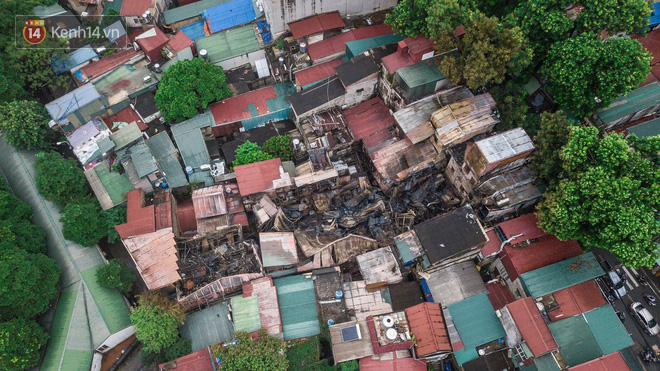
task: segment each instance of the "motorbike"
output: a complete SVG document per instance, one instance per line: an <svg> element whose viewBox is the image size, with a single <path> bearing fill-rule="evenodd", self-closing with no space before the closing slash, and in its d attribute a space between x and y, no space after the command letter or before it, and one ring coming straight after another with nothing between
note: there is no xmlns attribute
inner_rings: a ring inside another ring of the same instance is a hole
<svg viewBox="0 0 660 371"><path fill-rule="evenodd" d="M643 296L648 305L652 306L656 306L656 304L657 300L655 296L647 294L644 294Z"/></svg>
<svg viewBox="0 0 660 371"><path fill-rule="evenodd" d="M640 356L640 357L646 364L650 366L652 361L653 361L653 352L649 349L638 352Z"/></svg>
<svg viewBox="0 0 660 371"><path fill-rule="evenodd" d="M637 274L636 276L636 280L643 286L647 286L648 288L648 281L647 277L641 274Z"/></svg>
<svg viewBox="0 0 660 371"><path fill-rule="evenodd" d="M625 313L619 311L615 311L615 312L622 323L625 322L626 317L625 314Z"/></svg>

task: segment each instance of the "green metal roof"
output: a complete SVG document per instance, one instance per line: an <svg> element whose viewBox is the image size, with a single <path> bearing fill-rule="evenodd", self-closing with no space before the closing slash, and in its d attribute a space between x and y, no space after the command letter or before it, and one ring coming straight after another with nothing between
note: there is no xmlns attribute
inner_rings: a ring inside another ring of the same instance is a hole
<svg viewBox="0 0 660 371"><path fill-rule="evenodd" d="M548 353L534 359L534 364L531 366L535 366L535 370L540 371L560 371L561 369L557 363L552 353ZM531 371L531 369L521 368L521 371Z"/></svg>
<svg viewBox="0 0 660 371"><path fill-rule="evenodd" d="M598 115L605 124L615 121L655 105L660 104L660 82L654 82L647 85L637 88L624 97L620 97L612 102L608 107L598 110Z"/></svg>
<svg viewBox="0 0 660 371"><path fill-rule="evenodd" d="M202 310L188 315L180 329L182 336L187 339L190 339L192 343L192 353L204 349L213 344L219 342L224 342L232 339L234 330L231 322L228 317L229 315L229 308L225 302L213 305Z"/></svg>
<svg viewBox="0 0 660 371"><path fill-rule="evenodd" d="M346 42L346 56L348 60L370 49L376 48L382 46L397 43L404 39L398 34L387 34L384 35L363 39Z"/></svg>
<svg viewBox="0 0 660 371"><path fill-rule="evenodd" d="M226 31L222 31L215 34L198 39L195 42L197 50L207 49L208 54L208 60L212 63L217 63L242 55L259 50L260 46L258 42L252 25L250 24L244 26L233 28Z"/></svg>
<svg viewBox="0 0 660 371"><path fill-rule="evenodd" d="M469 350L494 340L504 337L506 334L486 293L480 294L451 305L447 307L451 315L453 322L462 342L466 349L461 352L461 360L460 364L469 361L478 357L476 351Z"/></svg>
<svg viewBox="0 0 660 371"><path fill-rule="evenodd" d="M604 275L605 273L592 252L587 253L544 267L519 275L524 288L531 297L535 298L569 287L595 278Z"/></svg>
<svg viewBox="0 0 660 371"><path fill-rule="evenodd" d="M171 131L174 136L182 134L188 132L192 130L206 127L210 127L214 122L212 114L208 111L197 115L192 118L177 124L171 126Z"/></svg>
<svg viewBox="0 0 660 371"><path fill-rule="evenodd" d="M301 275L296 275L283 278L275 279L274 283L277 289L277 293L283 329L284 340L290 340L312 336L320 333L320 329L313 282L311 279Z"/></svg>
<svg viewBox="0 0 660 371"><path fill-rule="evenodd" d="M260 315L257 296L244 297L236 296L231 299L232 311L234 322L234 331L240 331L251 332L259 330L261 327Z"/></svg>
<svg viewBox="0 0 660 371"><path fill-rule="evenodd" d="M163 12L164 22L168 25L199 16L201 16L202 11L215 6L229 2L230 0L202 0L194 3L170 9Z"/></svg>
<svg viewBox="0 0 660 371"><path fill-rule="evenodd" d="M115 205L121 204L123 202L127 200L127 193L134 189L133 185L126 174L120 174L116 171L110 171L104 161L94 166L94 170L113 203Z"/></svg>
<svg viewBox="0 0 660 371"><path fill-rule="evenodd" d="M210 175L210 171L196 171L192 174L188 175L189 182L192 184L197 183L204 183L205 186L210 186L214 185L214 180Z"/></svg>
<svg viewBox="0 0 660 371"><path fill-rule="evenodd" d="M634 134L638 137L642 138L655 136L660 135L660 117L652 120L636 125L627 129L628 133Z"/></svg>
<svg viewBox="0 0 660 371"><path fill-rule="evenodd" d="M121 10L124 0L115 0L111 1L106 1L104 4L104 15L107 15L110 9L114 10L119 14Z"/></svg>
<svg viewBox="0 0 660 371"><path fill-rule="evenodd" d="M66 13L66 11L63 7L56 3L55 4L46 6L46 5L41 6L37 6L33 8L33 14L41 18L46 18L55 15Z"/></svg>
<svg viewBox="0 0 660 371"><path fill-rule="evenodd" d="M634 344L627 331L610 305L607 304L583 314L604 356L605 355L624 349Z"/></svg>
<svg viewBox="0 0 660 371"><path fill-rule="evenodd" d="M117 131L111 134L110 133L110 138L115 144L115 150L119 150L136 141L142 137L142 133L139 128L136 122L133 122L121 128Z"/></svg>
<svg viewBox="0 0 660 371"><path fill-rule="evenodd" d="M150 150L153 156L156 160L161 171L165 173L165 176L170 187L175 188L183 186L187 184L187 180L182 168L181 164L178 159L178 152L174 146L169 136L166 132L162 132L146 140L146 143Z"/></svg>
<svg viewBox="0 0 660 371"><path fill-rule="evenodd" d="M149 174L156 172L159 169L148 147L144 141L140 141L128 149L131 159L139 177L143 177Z"/></svg>
<svg viewBox="0 0 660 371"><path fill-rule="evenodd" d="M412 65L401 68L396 71L397 76L404 81L408 88L412 89L413 88L435 82L445 79L445 77L438 66L426 62L428 61L422 61Z"/></svg>
<svg viewBox="0 0 660 371"><path fill-rule="evenodd" d="M115 290L109 290L99 285L96 278L96 272L102 267L98 265L82 272L81 275L87 284L87 288L97 302L101 316L103 317L104 321L111 333L117 332L131 325L129 317L130 313L119 291Z"/></svg>

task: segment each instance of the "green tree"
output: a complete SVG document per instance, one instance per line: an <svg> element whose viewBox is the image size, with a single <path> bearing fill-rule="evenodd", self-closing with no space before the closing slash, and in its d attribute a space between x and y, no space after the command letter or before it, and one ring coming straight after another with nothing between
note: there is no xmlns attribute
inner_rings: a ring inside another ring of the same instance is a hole
<svg viewBox="0 0 660 371"><path fill-rule="evenodd" d="M145 351L141 352L141 361L147 365L158 364L168 362L189 354L192 352L191 343L190 339L179 338L176 343L166 348L159 352L155 352Z"/></svg>
<svg viewBox="0 0 660 371"><path fill-rule="evenodd" d="M578 29L583 32L597 32L606 31L611 35L620 32L632 33L644 29L649 23L648 17L650 17L653 9L649 0L586 0L579 3L584 7L578 16L576 21Z"/></svg>
<svg viewBox="0 0 660 371"><path fill-rule="evenodd" d="M155 101L165 120L170 121L182 121L197 115L200 109L205 109L211 103L231 96L231 92L226 82L222 67L212 64L201 58L193 58L195 59L178 61L163 74L155 97Z"/></svg>
<svg viewBox="0 0 660 371"><path fill-rule="evenodd" d="M125 295L129 294L136 279L136 277L129 267L119 260L113 259L108 262L108 263L97 270L96 277L98 284L104 287L115 289L117 289Z"/></svg>
<svg viewBox="0 0 660 371"><path fill-rule="evenodd" d="M46 253L46 241L44 231L37 225L30 223L28 220L20 219L18 220L0 220L0 242L4 243L0 248L5 249L10 247L22 249L30 253Z"/></svg>
<svg viewBox="0 0 660 371"><path fill-rule="evenodd" d="M69 240L84 246L91 247L98 243L107 233L107 227L106 220L102 218L100 205L94 200L82 200L82 203L69 203L63 209L60 221L63 223L62 230L64 237Z"/></svg>
<svg viewBox="0 0 660 371"><path fill-rule="evenodd" d="M0 251L0 298L0 321L5 321L15 317L24 318L32 318L42 313L48 309L49 303L57 294L57 286L60 273L60 269L53 260L42 254L30 254L22 250Z"/></svg>
<svg viewBox="0 0 660 371"><path fill-rule="evenodd" d="M37 153L37 159L35 165L37 171L36 182L37 187L40 193L44 198L54 202L61 206L84 197L88 191L87 181L83 171L78 166L76 161L70 158L66 159L56 152Z"/></svg>
<svg viewBox="0 0 660 371"><path fill-rule="evenodd" d="M130 318L131 322L135 328L137 339L143 343L146 351L157 353L174 345L179 339L179 326L185 317L185 314L180 305L171 301L160 292L150 292L139 296L138 305L136 309L131 313Z"/></svg>
<svg viewBox="0 0 660 371"><path fill-rule="evenodd" d="M539 116L529 112L529 108L525 100L527 93L523 86L514 83L510 81L503 86L496 86L490 89L489 92L497 103L496 107L499 115L500 122L496 125L495 130L501 132L509 130L518 127L524 128L528 135L532 136L536 134L539 124Z"/></svg>
<svg viewBox="0 0 660 371"><path fill-rule="evenodd" d="M13 101L0 106L0 129L9 144L21 149L42 149L47 148L49 144L46 139L50 130L48 126L49 119L43 106L35 101L21 100L23 101Z"/></svg>
<svg viewBox="0 0 660 371"><path fill-rule="evenodd" d="M268 139L265 141L263 147L263 151L269 154L274 158L279 158L283 161L290 161L293 157L293 148L291 144L291 137L288 135L279 135Z"/></svg>
<svg viewBox="0 0 660 371"><path fill-rule="evenodd" d="M434 1L430 0L401 0L391 13L387 14L385 20L386 23L392 26L394 31L403 35L406 37L415 37L421 33L424 34L428 33L427 24L428 9Z"/></svg>
<svg viewBox="0 0 660 371"><path fill-rule="evenodd" d="M534 50L536 59L539 60L543 59L549 48L555 42L568 38L570 33L574 26L574 22L566 11L566 7L570 5L572 1L566 0L530 0L521 2L519 6L513 12L517 23L530 42L530 44Z"/></svg>
<svg viewBox="0 0 660 371"><path fill-rule="evenodd" d="M536 147L532 157L532 168L537 178L546 185L551 186L556 186L560 179L564 178L566 174L562 166L562 160L560 156L561 150L568 142L570 132L570 128L578 124L572 120L567 119L566 115L562 110L555 113L550 113L546 112L541 115L541 124L540 129L534 140Z"/></svg>
<svg viewBox="0 0 660 371"><path fill-rule="evenodd" d="M260 146L248 140L244 143L238 146L235 152L235 159L232 163L234 167L267 160L274 158L269 154L264 152Z"/></svg>
<svg viewBox="0 0 660 371"><path fill-rule="evenodd" d="M549 51L547 60L540 72L550 81L549 90L557 102L581 119L598 108L608 106L615 97L626 94L643 82L650 71L650 55L638 41L626 38L609 39L603 42L593 34L582 34L577 37L568 39L554 44Z"/></svg>
<svg viewBox="0 0 660 371"><path fill-rule="evenodd" d="M108 242L113 243L121 238L114 226L126 223L127 214L127 210L125 207L117 206L103 212L103 215L106 222L107 230Z"/></svg>
<svg viewBox="0 0 660 371"><path fill-rule="evenodd" d="M19 371L28 369L37 366L40 356L39 350L45 345L49 336L47 332L38 324L34 320L18 319L13 319L7 322L0 323L0 369L7 371Z"/></svg>
<svg viewBox="0 0 660 371"><path fill-rule="evenodd" d="M260 329L258 333L258 337L255 341L250 333L239 331L235 332L234 336L237 341L234 345L223 347L217 344L212 347L213 355L220 358L221 362L220 369L223 371L259 371L263 370L278 371L286 371L288 368L288 361L285 352L286 346L284 340L269 335L264 329Z"/></svg>
<svg viewBox="0 0 660 371"><path fill-rule="evenodd" d="M29 206L24 202L12 194L6 191L0 191L0 219L7 221L30 220L32 219L32 212Z"/></svg>
<svg viewBox="0 0 660 371"><path fill-rule="evenodd" d="M568 142L561 152L560 156L566 176L558 182L558 186L549 188L544 195L544 199L537 207L540 227L563 240L573 238L588 246L598 246L609 250L625 265L633 267L645 266L652 267L657 257L657 245L653 240L659 230L657 211L660 207L660 177L659 164L660 136L646 141L635 138L624 139L622 135L614 133L602 138L595 127L571 127Z"/></svg>

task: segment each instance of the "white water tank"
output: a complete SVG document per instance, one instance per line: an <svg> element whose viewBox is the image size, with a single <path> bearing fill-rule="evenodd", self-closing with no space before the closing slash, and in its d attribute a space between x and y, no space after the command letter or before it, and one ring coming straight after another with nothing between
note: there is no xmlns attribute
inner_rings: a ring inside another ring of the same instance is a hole
<svg viewBox="0 0 660 371"><path fill-rule="evenodd" d="M386 332L386 338L392 341L396 339L397 339L398 335L397 331L395 329L391 328L389 328Z"/></svg>
<svg viewBox="0 0 660 371"><path fill-rule="evenodd" d="M383 325L388 328L391 328L394 324L394 319L389 315L387 315L383 317Z"/></svg>

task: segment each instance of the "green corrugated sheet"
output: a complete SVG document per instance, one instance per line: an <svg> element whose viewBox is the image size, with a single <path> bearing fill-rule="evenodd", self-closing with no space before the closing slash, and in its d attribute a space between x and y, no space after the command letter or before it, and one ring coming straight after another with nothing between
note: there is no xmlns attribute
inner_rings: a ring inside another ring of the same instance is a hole
<svg viewBox="0 0 660 371"><path fill-rule="evenodd" d="M445 77L437 65L427 63L427 61L422 61L412 65L401 68L396 71L397 79L399 78L403 80L407 86L410 89L433 83L434 87L436 82L445 79Z"/></svg>
<svg viewBox="0 0 660 371"><path fill-rule="evenodd" d="M397 43L404 39L398 34L389 34L363 39L346 42L346 56L348 60L370 49L376 48L382 46Z"/></svg>
<svg viewBox="0 0 660 371"><path fill-rule="evenodd" d="M531 366L535 366L535 368L521 368L521 371L530 371L534 370L539 371L559 371L561 370L559 366L551 353L549 353L542 356L538 357L534 359L534 364Z"/></svg>
<svg viewBox="0 0 660 371"><path fill-rule="evenodd" d="M110 138L115 144L115 151L123 148L132 143L136 141L142 137L142 133L139 128L136 122L133 122L123 127L114 133L110 134Z"/></svg>
<svg viewBox="0 0 660 371"><path fill-rule="evenodd" d="M124 0L115 0L111 1L106 1L104 4L104 13L106 16L111 8L119 14ZM127 0L130 1L132 0Z"/></svg>
<svg viewBox="0 0 660 371"><path fill-rule="evenodd" d="M592 252L587 253L544 267L519 275L524 288L531 297L535 298L569 287L595 278L604 275L605 273Z"/></svg>
<svg viewBox="0 0 660 371"><path fill-rule="evenodd" d="M232 0L203 0L186 5L170 9L164 12L163 13L165 24L169 24L168 25L199 16L201 16L202 11L209 8L231 1Z"/></svg>
<svg viewBox="0 0 660 371"><path fill-rule="evenodd" d="M94 86L99 92L107 87L116 83L124 79L136 70L132 65L126 64L117 68L100 79L93 84Z"/></svg>
<svg viewBox="0 0 660 371"><path fill-rule="evenodd" d="M64 354L64 357L62 361L61 368L63 370L88 370L90 367L84 367L91 364L93 356L93 352L91 351L77 350L67 349Z"/></svg>
<svg viewBox="0 0 660 371"><path fill-rule="evenodd" d="M268 107L271 112L279 111L285 109L290 109L290 102L286 96L290 95L296 92L295 86L290 82L286 82L284 83L275 85L274 88L278 97L276 98L266 100Z"/></svg>
<svg viewBox="0 0 660 371"><path fill-rule="evenodd" d="M251 332L259 330L261 326L258 303L258 299L256 296L244 297L237 296L231 299L232 310L234 322L234 331L240 331Z"/></svg>
<svg viewBox="0 0 660 371"><path fill-rule="evenodd" d="M210 164L210 157L203 137L200 128L177 135L173 136L178 148L180 149L181 156L186 166L190 166L194 168L197 168L205 164Z"/></svg>
<svg viewBox="0 0 660 371"><path fill-rule="evenodd" d="M610 305L606 304L584 314L589 327L595 338L604 356L605 355L624 349L634 344L627 331Z"/></svg>
<svg viewBox="0 0 660 371"><path fill-rule="evenodd" d="M213 116L209 111L199 114L188 120L182 122L178 124L171 126L171 131L174 136L193 130L211 126L214 122Z"/></svg>
<svg viewBox="0 0 660 371"><path fill-rule="evenodd" d="M111 333L117 332L131 325L129 317L130 313L123 298L118 290L101 287L97 282L96 277L96 273L101 266L97 266L80 273L87 284L88 289L94 298L96 303L107 326Z"/></svg>
<svg viewBox="0 0 660 371"><path fill-rule="evenodd" d="M158 167L149 149L146 144L142 140L137 143L128 149L131 159L139 177L143 177L153 173L157 171Z"/></svg>
<svg viewBox="0 0 660 371"><path fill-rule="evenodd" d="M320 329L313 282L310 278L306 278L301 275L287 277L276 279L274 283L277 289L277 293L283 329L284 340L290 340L312 336L320 333Z"/></svg>
<svg viewBox="0 0 660 371"><path fill-rule="evenodd" d="M208 55L208 60L212 63L217 63L242 55L257 51L260 49L252 24L234 28L195 40L197 50L207 49Z"/></svg>
<svg viewBox="0 0 660 371"><path fill-rule="evenodd" d="M634 134L638 137L642 138L655 136L660 135L660 118L656 118L647 122L642 123L629 128L627 130L629 133Z"/></svg>
<svg viewBox="0 0 660 371"><path fill-rule="evenodd" d="M453 353L458 364L461 365L464 363L468 362L475 359L479 357L478 353L474 347L469 347L471 348L467 348L461 349Z"/></svg>
<svg viewBox="0 0 660 371"><path fill-rule="evenodd" d="M654 105L660 104L660 82L653 82L653 83L637 88L624 97L620 97L612 102L609 107L598 110L598 115L603 122L607 125L609 123L643 110Z"/></svg>
<svg viewBox="0 0 660 371"><path fill-rule="evenodd" d="M65 288L60 294L51 325L49 338L44 356L41 366L41 370L58 370L62 356L64 352L68 333L78 293L77 286ZM88 370L89 366L84 368Z"/></svg>
<svg viewBox="0 0 660 371"><path fill-rule="evenodd" d="M223 302L188 315L180 329L183 337L192 341L192 352L198 351L218 342L224 342L232 339L234 330L231 322L228 317L229 311L227 304Z"/></svg>
<svg viewBox="0 0 660 371"><path fill-rule="evenodd" d="M558 346L564 360L569 367L575 366L597 358L603 355L593 334L582 316L578 315L555 322L549 323L548 326Z"/></svg>
<svg viewBox="0 0 660 371"><path fill-rule="evenodd" d="M638 364L636 360L636 356L633 355L629 349L624 349L620 351L624 358L628 366L630 367L631 371L642 371Z"/></svg>
<svg viewBox="0 0 660 371"><path fill-rule="evenodd" d="M105 162L102 162L94 166L94 169L114 205L117 205L127 200L127 193L135 188L125 173L120 175L118 171L109 171Z"/></svg>
<svg viewBox="0 0 660 371"><path fill-rule="evenodd" d="M33 13L37 16L42 18L49 17L55 15L61 14L66 12L66 11L63 7L58 4L52 4L54 5L44 6L37 6L33 8Z"/></svg>
<svg viewBox="0 0 660 371"><path fill-rule="evenodd" d="M204 183L205 186L210 186L214 185L214 180L210 175L210 171L197 171L192 174L188 176L189 183L193 184L196 183Z"/></svg>
<svg viewBox="0 0 660 371"><path fill-rule="evenodd" d="M146 142L153 156L156 160L161 171L165 173L165 176L170 187L175 188L183 186L187 184L187 180L182 167L178 159L178 153L169 136L166 132L162 132L150 138Z"/></svg>

